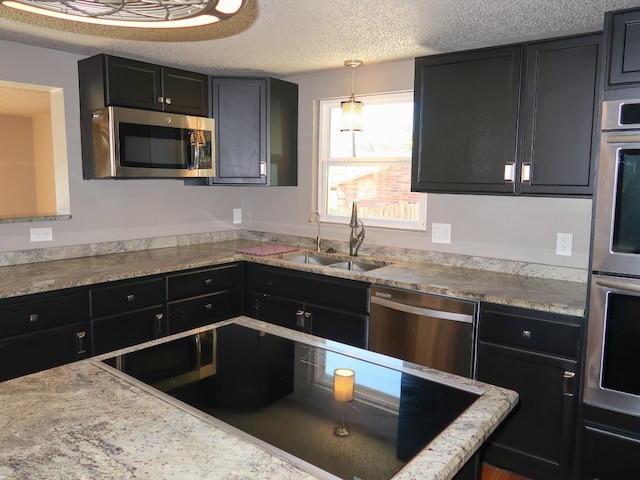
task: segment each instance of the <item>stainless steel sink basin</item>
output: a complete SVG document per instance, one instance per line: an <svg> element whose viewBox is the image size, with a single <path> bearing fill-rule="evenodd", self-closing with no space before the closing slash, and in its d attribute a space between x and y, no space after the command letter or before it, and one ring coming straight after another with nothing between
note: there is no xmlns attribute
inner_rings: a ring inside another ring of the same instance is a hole
<svg viewBox="0 0 640 480"><path fill-rule="evenodd" d="M382 265L368 262L360 261L356 261L350 260L329 265L329 267L334 268L347 270L360 272L364 272L376 269L381 267L385 265Z"/></svg>
<svg viewBox="0 0 640 480"><path fill-rule="evenodd" d="M293 256L291 257L286 257L286 260L298 263L302 263L315 265L328 266L336 263L337 259L333 257L329 257L318 254L306 253L307 254Z"/></svg>
<svg viewBox="0 0 640 480"><path fill-rule="evenodd" d="M308 253L304 254L285 257L286 260L297 263L302 263L312 265L325 266L333 268L358 272L366 272L387 265L386 263L361 260L345 260L332 256L313 253Z"/></svg>

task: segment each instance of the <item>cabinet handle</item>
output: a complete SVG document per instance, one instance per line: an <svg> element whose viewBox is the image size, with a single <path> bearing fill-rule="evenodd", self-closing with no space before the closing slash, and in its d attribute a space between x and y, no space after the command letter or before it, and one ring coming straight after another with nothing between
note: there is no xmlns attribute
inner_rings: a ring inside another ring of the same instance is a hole
<svg viewBox="0 0 640 480"><path fill-rule="evenodd" d="M155 315L156 321L156 336L160 336L164 331L163 324L162 320L164 316L162 313L159 313Z"/></svg>
<svg viewBox="0 0 640 480"><path fill-rule="evenodd" d="M133 302L135 300L135 296L132 294L130 294L126 296L127 303L128 302Z"/></svg>
<svg viewBox="0 0 640 480"><path fill-rule="evenodd" d="M261 162L260 165L260 176L265 177L266 175L266 164L265 162Z"/></svg>
<svg viewBox="0 0 640 480"><path fill-rule="evenodd" d="M575 392L575 372L566 371L564 372L563 389L563 394L566 396L573 397Z"/></svg>
<svg viewBox="0 0 640 480"><path fill-rule="evenodd" d="M305 312L304 315L304 319L303 328L305 332L309 332L311 329L312 313L310 312Z"/></svg>
<svg viewBox="0 0 640 480"><path fill-rule="evenodd" d="M84 340L86 336L86 332L82 331L80 332L76 332L76 341L77 353L79 358L86 353L86 349L84 344Z"/></svg>
<svg viewBox="0 0 640 480"><path fill-rule="evenodd" d="M209 303L205 305L205 309L208 311L210 311L214 308L213 307L211 303Z"/></svg>
<svg viewBox="0 0 640 480"><path fill-rule="evenodd" d="M507 182L514 182L515 180L515 163L506 163L504 167L504 181Z"/></svg>
<svg viewBox="0 0 640 480"><path fill-rule="evenodd" d="M531 331L527 330L523 330L522 333L522 337L527 340L531 338Z"/></svg>
<svg viewBox="0 0 640 480"><path fill-rule="evenodd" d="M204 280L204 284L207 286L209 286L213 283L212 280L213 279L207 278L208 279Z"/></svg>
<svg viewBox="0 0 640 480"><path fill-rule="evenodd" d="M304 329L304 316L305 312L301 310L298 310L296 313L296 326L300 328Z"/></svg>
<svg viewBox="0 0 640 480"><path fill-rule="evenodd" d="M39 319L39 314L35 313L29 315L29 321L32 323L34 323L38 321Z"/></svg>
<svg viewBox="0 0 640 480"><path fill-rule="evenodd" d="M165 103L170 105L172 103L172 99L169 97L168 96L165 100Z"/></svg>
<svg viewBox="0 0 640 480"><path fill-rule="evenodd" d="M531 164L529 163L524 163L522 164L521 177L521 182L525 183L529 183L531 180Z"/></svg>
<svg viewBox="0 0 640 480"><path fill-rule="evenodd" d="M164 97L160 96L161 97L157 97L157 102L160 103L164 103L164 99L165 101Z"/></svg>

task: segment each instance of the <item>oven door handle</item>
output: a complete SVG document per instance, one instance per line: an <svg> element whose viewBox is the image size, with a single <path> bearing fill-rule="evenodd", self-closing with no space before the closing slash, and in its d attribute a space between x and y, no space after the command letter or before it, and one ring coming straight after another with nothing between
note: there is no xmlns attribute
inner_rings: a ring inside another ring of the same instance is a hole
<svg viewBox="0 0 640 480"><path fill-rule="evenodd" d="M618 281L598 278L596 281L596 285L608 288L613 288L617 289L636 293L640 293L640 285L634 284Z"/></svg>
<svg viewBox="0 0 640 480"><path fill-rule="evenodd" d="M633 133L631 134L608 134L604 135L605 140L607 144L623 144L636 143L640 143L640 134Z"/></svg>
<svg viewBox="0 0 640 480"><path fill-rule="evenodd" d="M473 323L474 317L473 315L463 314L446 311L430 309L396 302L372 296L370 302L381 306L406 313L440 319L456 321L466 323Z"/></svg>

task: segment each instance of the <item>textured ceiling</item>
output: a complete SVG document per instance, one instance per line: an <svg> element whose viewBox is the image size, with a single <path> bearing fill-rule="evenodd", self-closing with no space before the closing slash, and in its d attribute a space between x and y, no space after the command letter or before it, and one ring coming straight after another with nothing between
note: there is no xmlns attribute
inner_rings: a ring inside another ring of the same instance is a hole
<svg viewBox="0 0 640 480"><path fill-rule="evenodd" d="M423 55L602 30L604 11L640 6L640 0L247 0L246 5L238 15L220 24L177 31L157 30L148 31L126 28L87 26L72 22L39 17L0 6L0 39L41 46L86 55L107 53L205 72L249 72L283 76L342 67L344 60L357 57L367 64L411 58Z"/></svg>

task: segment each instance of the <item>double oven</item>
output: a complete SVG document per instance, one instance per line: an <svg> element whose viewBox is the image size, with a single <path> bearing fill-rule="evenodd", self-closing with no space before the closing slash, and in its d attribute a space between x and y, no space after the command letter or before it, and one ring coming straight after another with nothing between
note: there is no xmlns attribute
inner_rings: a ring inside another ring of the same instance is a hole
<svg viewBox="0 0 640 480"><path fill-rule="evenodd" d="M590 405L640 417L640 95L638 100L613 100L603 102L602 130L601 136L598 185L595 209L594 228L584 401Z"/></svg>

